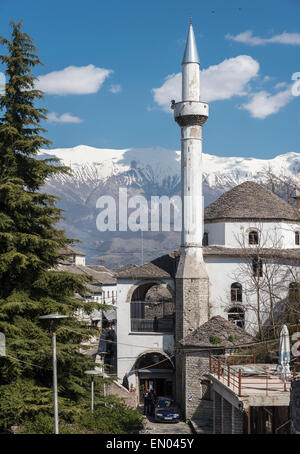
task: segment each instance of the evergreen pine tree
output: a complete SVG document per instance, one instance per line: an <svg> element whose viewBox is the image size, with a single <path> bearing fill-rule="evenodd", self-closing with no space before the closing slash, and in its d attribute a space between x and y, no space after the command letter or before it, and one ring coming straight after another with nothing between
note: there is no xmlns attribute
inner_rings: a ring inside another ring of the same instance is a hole
<svg viewBox="0 0 300 454"><path fill-rule="evenodd" d="M58 380L61 412L72 414L76 409L75 403L85 396L88 379L84 377L84 370L92 366L80 351L81 338L90 336L90 330L82 326L74 315L79 309L92 310L95 305L81 302L73 297L75 292L81 294L85 291L86 277L55 270L61 257L59 251L70 243L63 231L57 228L57 224L62 217L62 213L56 206L57 198L42 191L46 179L57 173L68 172L67 168L62 166L54 159L37 159L39 148L49 146L49 141L41 135L46 131L39 125L46 117L46 110L34 106L42 97L42 92L36 89L32 69L40 63L31 37L21 31L22 23L12 23L12 41L2 37L0 43L7 48L6 54L0 55L0 60L6 69L6 82L5 93L0 98L0 331L6 335L6 357L0 357L0 426L16 424L43 411L52 413L52 389L51 346L49 326L39 320L39 316L56 312L71 316L59 324L57 331Z"/></svg>

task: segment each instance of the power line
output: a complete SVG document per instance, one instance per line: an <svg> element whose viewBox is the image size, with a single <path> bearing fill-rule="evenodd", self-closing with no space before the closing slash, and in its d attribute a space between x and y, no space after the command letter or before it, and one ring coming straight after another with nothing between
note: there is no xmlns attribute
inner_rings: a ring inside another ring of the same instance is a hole
<svg viewBox="0 0 300 454"><path fill-rule="evenodd" d="M31 366L39 368L45 370L51 371L52 369L47 368L40 366L39 365L24 361L17 358L11 355L5 354L5 357L11 358L21 363L30 365Z"/></svg>

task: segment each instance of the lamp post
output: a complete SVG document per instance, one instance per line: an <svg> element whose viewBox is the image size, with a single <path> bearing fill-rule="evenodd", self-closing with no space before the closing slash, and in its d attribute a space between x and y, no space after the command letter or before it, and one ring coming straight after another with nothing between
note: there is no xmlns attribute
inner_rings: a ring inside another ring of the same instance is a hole
<svg viewBox="0 0 300 454"><path fill-rule="evenodd" d="M56 321L60 319L64 319L69 317L66 315L62 315L57 313L53 313L45 316L40 316L39 319L44 320L50 320L50 328L52 336L52 355L53 377L53 385L54 407L54 433L59 434L58 410L58 403L57 380L57 371L56 348Z"/></svg>
<svg viewBox="0 0 300 454"><path fill-rule="evenodd" d="M101 371L97 370L86 370L85 373L86 374L91 376L91 411L93 414L94 410L94 376L97 375L101 375L102 373Z"/></svg>

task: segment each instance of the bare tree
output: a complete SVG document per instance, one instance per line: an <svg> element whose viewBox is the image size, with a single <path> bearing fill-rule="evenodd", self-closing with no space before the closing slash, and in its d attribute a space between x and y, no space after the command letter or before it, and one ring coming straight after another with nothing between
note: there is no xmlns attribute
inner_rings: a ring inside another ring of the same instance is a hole
<svg viewBox="0 0 300 454"><path fill-rule="evenodd" d="M282 248L282 240L279 228L269 229L264 229L264 224L262 222L253 224L253 228L250 232L242 230L240 235L235 237L238 244L240 260L239 264L232 277L237 282L241 282L243 289L243 305L247 311L255 314L255 322L250 322L256 324L260 339L264 339L266 326L272 329L274 335L278 321L278 314L287 300L288 295L289 285L292 279L292 275L296 273L295 266L288 259L285 249Z"/></svg>
<svg viewBox="0 0 300 454"><path fill-rule="evenodd" d="M264 169L264 175L261 181L264 185L268 187L273 193L279 196L285 200L289 203L293 205L295 204L294 197L296 189L300 190L300 180L298 176L294 176L283 167L279 170L281 171L275 173L274 169L270 165Z"/></svg>

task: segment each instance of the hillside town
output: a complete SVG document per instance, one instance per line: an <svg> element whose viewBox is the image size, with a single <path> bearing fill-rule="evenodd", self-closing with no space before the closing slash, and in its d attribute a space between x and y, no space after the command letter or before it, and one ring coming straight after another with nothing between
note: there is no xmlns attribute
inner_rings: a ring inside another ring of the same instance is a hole
<svg viewBox="0 0 300 454"><path fill-rule="evenodd" d="M57 206L56 196L43 190L54 184L57 175L69 178L72 171L54 156L43 158L40 154L49 144L39 123L44 119L45 111L33 104L43 96L35 86L31 69L40 64L33 41L23 30L23 22L11 22L11 38L0 38L7 54L0 53L1 64L7 66L5 91L0 98L0 289L0 434L80 434L141 436L156 435L162 438L170 434L194 437L209 435L277 435L300 434L300 361L299 357L300 319L300 175L279 177L266 170L264 180L246 179L213 196L208 203L204 196L205 172L206 123L214 123L214 113L208 102L202 100L202 79L195 27L191 16L181 66L181 93L169 101L181 149L179 157L181 170L179 205L163 194L157 197L157 212L146 204L149 213L142 210L143 196L126 203L126 228L135 232L138 245L143 231L143 216L159 223L161 215L164 219L164 239L175 225L179 225L181 238L178 247L166 251L158 239L150 261L143 254L132 264L124 257L113 267L99 255L95 265L96 250L86 255L84 243L66 233L63 227L65 212ZM104 199L97 201L98 217L92 219L100 233L117 230L116 209L123 213L124 205L111 203L112 196L103 194ZM165 228L173 214L174 218L169 231ZM109 441L109 448L117 448L116 441ZM127 208L136 209L128 215Z"/></svg>

